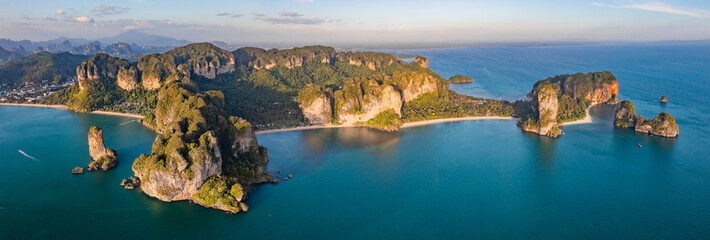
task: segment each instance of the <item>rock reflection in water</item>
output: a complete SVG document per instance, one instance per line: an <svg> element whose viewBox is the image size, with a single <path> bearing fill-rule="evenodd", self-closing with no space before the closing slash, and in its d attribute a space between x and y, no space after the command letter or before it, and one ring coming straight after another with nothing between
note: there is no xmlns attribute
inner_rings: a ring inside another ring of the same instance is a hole
<svg viewBox="0 0 710 240"><path fill-rule="evenodd" d="M400 132L387 132L361 127L349 127L345 128L333 128L313 130L302 131L301 134L305 144L312 154L317 155L321 155L329 146L336 145L345 148L362 148L376 146L386 148L389 146L394 146L399 140L400 136Z"/></svg>

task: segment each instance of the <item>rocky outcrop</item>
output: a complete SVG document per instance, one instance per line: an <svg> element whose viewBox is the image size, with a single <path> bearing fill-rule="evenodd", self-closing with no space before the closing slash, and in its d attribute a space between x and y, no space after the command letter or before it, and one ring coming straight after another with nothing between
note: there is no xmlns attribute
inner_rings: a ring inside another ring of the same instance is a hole
<svg viewBox="0 0 710 240"><path fill-rule="evenodd" d="M103 134L102 129L96 126L92 126L89 130L88 136L89 148L89 152L92 159L88 167L88 171L94 171L100 169L105 171L116 166L118 162L117 159L117 153L115 150L106 148L103 141Z"/></svg>
<svg viewBox="0 0 710 240"><path fill-rule="evenodd" d="M310 124L317 125L326 125L332 123L332 118L333 114L332 107L332 94L329 89L325 89L316 85L311 84L303 88L299 93L298 97L299 105L305 117L309 122Z"/></svg>
<svg viewBox="0 0 710 240"><path fill-rule="evenodd" d="M121 186L125 188L125 189L132 190L135 188L140 186L141 182L139 178L133 177L128 178L130 179L123 179L120 185Z"/></svg>
<svg viewBox="0 0 710 240"><path fill-rule="evenodd" d="M528 122L524 122L522 126L524 131L536 133L540 135L552 137L560 136L562 132L559 128L557 121L558 102L557 93L553 87L549 85L543 85L538 88L536 99L534 106L536 106L537 119L533 119Z"/></svg>
<svg viewBox="0 0 710 240"><path fill-rule="evenodd" d="M335 111L337 111L337 122L344 125L352 125L365 122L373 118L381 112L391 109L398 115L401 116L401 110L403 101L401 93L397 91L393 85L387 84L381 84L373 79L354 79L345 83L341 90L336 91L334 94Z"/></svg>
<svg viewBox="0 0 710 240"><path fill-rule="evenodd" d="M419 56L418 55L415 59L415 63L417 63L420 67L424 68L428 68L428 62L427 58Z"/></svg>
<svg viewBox="0 0 710 240"><path fill-rule="evenodd" d="M473 82L473 78L461 75L456 75L452 77L447 80L451 83L468 83Z"/></svg>
<svg viewBox="0 0 710 240"><path fill-rule="evenodd" d="M553 86L554 89L559 89L558 97L562 97L562 95L567 95L574 99L578 100L581 99L591 101L591 103L604 103L613 104L617 103L619 90L618 82L615 77L611 72L605 71L583 74L585 73L579 73L572 75L565 74L552 77L539 81L534 85L533 90L528 96L536 95L534 94L540 86L545 84Z"/></svg>
<svg viewBox="0 0 710 240"><path fill-rule="evenodd" d="M72 174L82 174L84 173L84 169L81 167L77 167L79 166L75 167L76 168L72 169Z"/></svg>
<svg viewBox="0 0 710 240"><path fill-rule="evenodd" d="M663 104L667 103L668 99L666 96L662 96L660 100L660 103L664 103Z"/></svg>
<svg viewBox="0 0 710 240"><path fill-rule="evenodd" d="M404 102L411 101L426 93L437 92L441 86L439 79L433 75L419 72L397 72L391 77L396 84L397 87L401 90Z"/></svg>
<svg viewBox="0 0 710 240"><path fill-rule="evenodd" d="M128 69L130 65L127 61L107 55L107 54L100 53L87 60L77 67L76 71L78 83L81 90L85 89L90 85L99 83L100 80L105 79L115 79L120 69Z"/></svg>
<svg viewBox="0 0 710 240"><path fill-rule="evenodd" d="M138 71L135 66L131 66L130 68L126 69L127 68L122 68L118 70L116 84L121 88L125 90L130 91L135 90L139 85L138 75Z"/></svg>
<svg viewBox="0 0 710 240"><path fill-rule="evenodd" d="M352 65L359 66L366 66L373 71L380 70L385 67L389 66L398 61L397 58L389 54L384 53L368 52L342 52L336 54L337 61L342 62L346 62Z"/></svg>
<svg viewBox="0 0 710 240"><path fill-rule="evenodd" d="M639 115L636 122L635 131L639 132L648 133L654 135L666 137L676 137L679 133L679 128L675 121L674 117L667 113L660 113L653 119L649 120L645 120L643 116Z"/></svg>
<svg viewBox="0 0 710 240"><path fill-rule="evenodd" d="M134 163L132 168L136 176L141 179L141 188L146 194L164 201L190 200L205 206L234 212L234 204L241 206L245 198L226 204L222 201L208 201L201 197L200 192L210 194L217 192L221 193L223 187L227 189L238 188L247 191L250 184L266 181L269 177L264 170L267 162L266 149L259 146L250 124L242 119L227 116L221 109L224 104L224 96L219 92L212 91L202 92L193 92L194 86L181 83L172 83L167 86L162 87L158 93L158 101L154 116L147 118L144 122L161 134L154 141L151 155L142 154ZM216 189L210 179L226 179Z"/></svg>
<svg viewBox="0 0 710 240"><path fill-rule="evenodd" d="M219 74L233 72L235 69L235 63L236 63L234 55L230 52L217 47L210 43L194 43L168 51L165 54L173 57L175 65L185 64L187 68L187 71L209 79L214 79Z"/></svg>
<svg viewBox="0 0 710 240"><path fill-rule="evenodd" d="M633 104L629 101L620 101L615 111L615 116L614 125L618 127L629 128L634 128L636 125L636 112Z"/></svg>
<svg viewBox="0 0 710 240"><path fill-rule="evenodd" d="M335 56L335 49L331 47L319 46L305 46L307 47L294 48L281 50L273 49L268 51L258 48L241 48L233 52L237 60L238 64L244 65L256 69L270 69L278 66L290 69L302 66L309 61L315 61L323 63L331 63L331 59Z"/></svg>

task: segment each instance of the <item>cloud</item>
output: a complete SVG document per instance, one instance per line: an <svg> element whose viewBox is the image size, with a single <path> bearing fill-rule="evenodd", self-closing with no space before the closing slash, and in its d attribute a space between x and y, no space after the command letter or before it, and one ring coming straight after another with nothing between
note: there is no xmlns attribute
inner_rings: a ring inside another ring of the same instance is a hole
<svg viewBox="0 0 710 240"><path fill-rule="evenodd" d="M56 13L55 11L56 15L64 15L65 13L65 11L60 9L61 10L57 10Z"/></svg>
<svg viewBox="0 0 710 240"><path fill-rule="evenodd" d="M219 17L224 16L228 16L232 14L228 13L219 13L217 14L215 15L217 16L221 16Z"/></svg>
<svg viewBox="0 0 710 240"><path fill-rule="evenodd" d="M93 10L94 14L101 17L103 16L110 15L116 15L125 13L129 11L129 8L125 8L117 6L116 6L100 5L102 6L95 7Z"/></svg>
<svg viewBox="0 0 710 240"><path fill-rule="evenodd" d="M280 17L271 17L267 18L257 18L260 20L274 24L281 24L302 25L318 25L327 22L327 20L320 18L300 18Z"/></svg>
<svg viewBox="0 0 710 240"><path fill-rule="evenodd" d="M286 11L282 11L278 13L278 14L283 17L292 17L290 18L302 17L303 15L302 13L296 12Z"/></svg>
<svg viewBox="0 0 710 240"><path fill-rule="evenodd" d="M43 16L42 19L46 21L55 21L58 19L50 17L46 16Z"/></svg>
<svg viewBox="0 0 710 240"><path fill-rule="evenodd" d="M672 14L688 16L692 17L705 18L710 18L710 12L706 10L700 9L685 9L674 6L660 2L652 2L640 3L625 5L611 5L597 2L592 4L592 5L600 7L615 8L633 9Z"/></svg>
<svg viewBox="0 0 710 240"><path fill-rule="evenodd" d="M85 23L94 23L94 19L84 16L79 16L81 17L77 17L72 20L75 20L76 22Z"/></svg>
<svg viewBox="0 0 710 240"><path fill-rule="evenodd" d="M251 13L252 16L261 17L265 16L265 14L261 13Z"/></svg>
<svg viewBox="0 0 710 240"><path fill-rule="evenodd" d="M230 16L233 18L238 18L244 16L244 14L234 14Z"/></svg>

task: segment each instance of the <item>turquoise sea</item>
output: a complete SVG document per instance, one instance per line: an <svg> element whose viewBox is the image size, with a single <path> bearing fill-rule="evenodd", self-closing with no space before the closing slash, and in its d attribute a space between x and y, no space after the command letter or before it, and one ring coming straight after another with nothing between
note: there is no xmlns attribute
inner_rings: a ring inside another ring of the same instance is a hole
<svg viewBox="0 0 710 240"><path fill-rule="evenodd" d="M558 74L610 70L620 82L620 98L633 101L638 113L651 117L660 112L670 112L676 119L681 131L677 139L659 138L611 127L613 108L600 105L592 108L594 123L564 127L565 136L552 139L522 133L514 121L490 120L438 124L405 129L397 133L385 133L361 128L331 129L259 134L258 141L268 148L271 171L281 170L282 175L292 173L294 177L277 185L261 185L249 194L249 213L232 215L182 202L165 203L119 186L121 179L130 177L133 158L149 151L155 135L130 118L76 113L56 109L0 106L0 239L59 239L63 238L142 239L226 238L233 239L600 239L710 239L710 44L671 44L541 47L498 47L399 51L428 57L430 68L444 77L462 74L476 78L474 83L452 84L451 88L462 93L501 99L521 99L535 81ZM72 167L87 165L89 160L86 134L90 125L102 126L107 146L117 149L120 163L113 171L71 175ZM657 102L662 95L669 96L668 104L662 105Z"/></svg>

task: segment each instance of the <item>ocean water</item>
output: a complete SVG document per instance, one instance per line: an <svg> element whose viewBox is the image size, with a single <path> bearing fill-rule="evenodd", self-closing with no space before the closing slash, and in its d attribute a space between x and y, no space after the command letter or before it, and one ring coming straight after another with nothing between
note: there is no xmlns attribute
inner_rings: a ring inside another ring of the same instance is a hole
<svg viewBox="0 0 710 240"><path fill-rule="evenodd" d="M620 82L620 98L633 101L638 113L651 117L660 112L671 112L680 127L678 139L659 138L612 127L613 107L600 105L591 108L594 123L564 127L565 136L553 139L522 133L514 121L492 120L446 123L410 128L392 134L361 128L329 129L264 134L258 136L259 143L269 148L269 171L281 170L281 175L292 173L294 177L277 185L260 185L249 194L249 213L232 215L183 202L163 203L136 191L123 190L119 181L131 175L130 164L139 154L149 152L154 134L128 118L74 113L54 109L0 106L0 239L74 238L92 236L108 239L145 238L335 239L571 239L706 239L710 238L710 47L701 44L584 46L518 48L499 47L402 51L428 57L430 68L445 77L462 74L474 77L475 83L453 84L451 88L462 93L501 99L520 99L536 81L556 74L610 70ZM103 127L107 146L118 149L120 165L113 171L70 175L71 168L88 164L87 133L90 124ZM661 95L669 96L668 105L657 103Z"/></svg>

